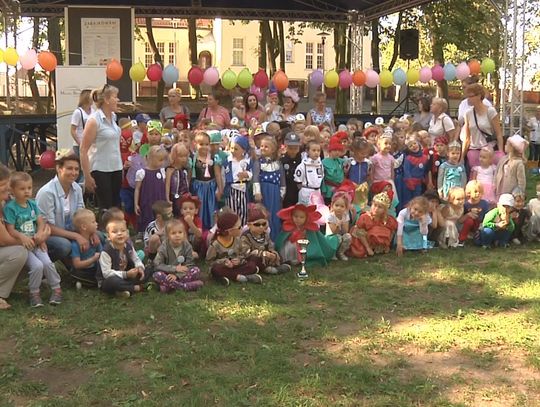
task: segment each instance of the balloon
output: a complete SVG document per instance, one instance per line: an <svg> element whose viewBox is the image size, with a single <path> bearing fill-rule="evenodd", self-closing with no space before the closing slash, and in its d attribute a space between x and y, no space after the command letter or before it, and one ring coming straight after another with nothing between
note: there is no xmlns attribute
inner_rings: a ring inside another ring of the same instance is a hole
<svg viewBox="0 0 540 407"><path fill-rule="evenodd" d="M419 74L419 78L422 83L428 83L432 78L432 70L428 67L424 67L420 69Z"/></svg>
<svg viewBox="0 0 540 407"><path fill-rule="evenodd" d="M223 73L221 80L222 85L225 89L229 90L233 89L236 85L237 83L237 79L236 74L231 70L229 69Z"/></svg>
<svg viewBox="0 0 540 407"><path fill-rule="evenodd" d="M489 58L485 58L482 60L481 67L481 72L485 74L492 73L495 71L495 63L493 59Z"/></svg>
<svg viewBox="0 0 540 407"><path fill-rule="evenodd" d="M324 80L324 76L321 70L314 70L310 75L310 79L311 85L312 85L316 88L320 87L323 84Z"/></svg>
<svg viewBox="0 0 540 407"><path fill-rule="evenodd" d="M456 67L451 63L446 63L443 69L444 73L444 79L447 81L451 81L455 79L456 77Z"/></svg>
<svg viewBox="0 0 540 407"><path fill-rule="evenodd" d="M192 86L198 86L202 83L204 78L204 74L200 67L198 66L192 66L188 73L188 80Z"/></svg>
<svg viewBox="0 0 540 407"><path fill-rule="evenodd" d="M49 51L41 51L38 55L38 62L41 67L46 71L49 72L54 71L57 65L57 59L55 55L51 52Z"/></svg>
<svg viewBox="0 0 540 407"><path fill-rule="evenodd" d="M121 78L123 74L123 68L120 62L115 59L113 59L107 64L106 71L106 75L109 80L114 81L121 79Z"/></svg>
<svg viewBox="0 0 540 407"><path fill-rule="evenodd" d="M411 85L412 85L418 82L420 78L420 71L416 69L412 68L408 70L406 74L407 78L407 83Z"/></svg>
<svg viewBox="0 0 540 407"><path fill-rule="evenodd" d="M19 59L17 52L14 48L8 48L5 50L4 57L4 61L5 61L7 65L15 66L17 63Z"/></svg>
<svg viewBox="0 0 540 407"><path fill-rule="evenodd" d="M444 78L444 72L443 68L439 65L436 65L432 67L432 79L436 81L442 81Z"/></svg>
<svg viewBox="0 0 540 407"><path fill-rule="evenodd" d="M393 81L395 85L397 85L402 86L406 84L407 80L407 76L404 70L400 68L397 69L393 71Z"/></svg>
<svg viewBox="0 0 540 407"><path fill-rule="evenodd" d="M204 83L210 86L213 86L217 84L219 80L219 71L214 67L210 67L205 70L203 76L203 83Z"/></svg>
<svg viewBox="0 0 540 407"><path fill-rule="evenodd" d="M268 86L269 82L269 78L265 70L261 69L259 69L259 71L255 74L254 79L254 85L260 88L265 88Z"/></svg>
<svg viewBox="0 0 540 407"><path fill-rule="evenodd" d="M468 66L470 70L470 74L473 75L477 75L479 74L481 70L481 66L478 60L474 59L473 59L469 61Z"/></svg>
<svg viewBox="0 0 540 407"><path fill-rule="evenodd" d="M327 88L334 88L338 86L339 80L339 76L338 74L334 69L327 71L325 75L324 76L324 83Z"/></svg>
<svg viewBox="0 0 540 407"><path fill-rule="evenodd" d="M466 62L461 62L456 68L456 75L457 79L462 80L463 80L469 76L470 74L470 69Z"/></svg>
<svg viewBox="0 0 540 407"><path fill-rule="evenodd" d="M56 156L55 152L51 150L47 150L41 154L39 162L42 169L54 169L55 167L55 156Z"/></svg>
<svg viewBox="0 0 540 407"><path fill-rule="evenodd" d="M379 77L378 73L371 69L368 69L365 74L366 76L366 85L370 88L375 88L379 83L380 78Z"/></svg>
<svg viewBox="0 0 540 407"><path fill-rule="evenodd" d="M382 70L379 75L381 87L386 88L390 87L392 85L393 81L393 77L390 71L386 70Z"/></svg>
<svg viewBox="0 0 540 407"><path fill-rule="evenodd" d="M366 76L363 71L359 70L356 70L352 76L352 80L355 86L361 86L365 85L366 81Z"/></svg>
<svg viewBox="0 0 540 407"><path fill-rule="evenodd" d="M286 74L282 70L278 70L274 75L272 79L272 81L278 91L283 91L288 87L289 81L289 80Z"/></svg>
<svg viewBox="0 0 540 407"><path fill-rule="evenodd" d="M150 65L147 70L147 76L150 81L157 81L161 80L162 76L162 69L160 65L156 63L155 63L151 65Z"/></svg>
<svg viewBox="0 0 540 407"><path fill-rule="evenodd" d="M251 73L248 68L243 68L238 75L237 80L238 85L242 88L245 89L249 88L253 82L253 77Z"/></svg>
<svg viewBox="0 0 540 407"><path fill-rule="evenodd" d="M35 50L33 49L28 49L25 54L20 57L20 61L22 68L26 70L30 70L34 68L37 63L37 54Z"/></svg>
<svg viewBox="0 0 540 407"><path fill-rule="evenodd" d="M142 63L143 62L139 62L131 66L129 71L129 75L132 80L136 82L141 82L145 79L146 75L146 69Z"/></svg>
<svg viewBox="0 0 540 407"><path fill-rule="evenodd" d="M173 83L177 82L179 78L179 71L173 64L169 64L164 68L162 78L166 85L169 86L173 85Z"/></svg>
<svg viewBox="0 0 540 407"><path fill-rule="evenodd" d="M339 86L341 89L345 89L350 88L350 87L352 83L352 76L348 69L345 69L339 73Z"/></svg>
<svg viewBox="0 0 540 407"><path fill-rule="evenodd" d="M4 60L4 52L1 48L0 51L0 65Z"/></svg>

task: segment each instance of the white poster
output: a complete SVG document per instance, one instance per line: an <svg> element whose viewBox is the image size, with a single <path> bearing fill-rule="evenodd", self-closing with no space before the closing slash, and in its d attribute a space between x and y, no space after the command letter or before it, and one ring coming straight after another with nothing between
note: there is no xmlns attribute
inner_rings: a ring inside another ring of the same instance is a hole
<svg viewBox="0 0 540 407"><path fill-rule="evenodd" d="M103 87L106 82L105 70L103 67L73 66L58 66L56 69L56 85L57 117L57 148L72 148L74 141L70 134L71 120L71 116L78 105L80 92L85 89L94 89Z"/></svg>
<svg viewBox="0 0 540 407"><path fill-rule="evenodd" d="M81 18L81 39L82 65L106 65L110 59L114 58L120 61L120 18Z"/></svg>

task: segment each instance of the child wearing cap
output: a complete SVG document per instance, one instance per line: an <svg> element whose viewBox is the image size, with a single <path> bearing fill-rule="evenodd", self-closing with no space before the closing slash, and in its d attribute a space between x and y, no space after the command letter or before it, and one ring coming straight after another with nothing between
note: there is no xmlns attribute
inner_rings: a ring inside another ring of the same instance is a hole
<svg viewBox="0 0 540 407"><path fill-rule="evenodd" d="M484 249L488 249L494 244L500 247L508 247L511 235L515 228L515 224L511 216L511 212L514 205L514 198L511 194L507 193L501 195L498 200L497 206L486 214L479 230L480 233L475 237L475 243L482 246Z"/></svg>
<svg viewBox="0 0 540 407"><path fill-rule="evenodd" d="M135 120L137 124L137 128L133 134L134 143L138 146L140 146L148 142L147 135L147 124L151 119L149 115L144 113L140 113L135 116Z"/></svg>
<svg viewBox="0 0 540 407"><path fill-rule="evenodd" d="M524 138L517 134L508 138L505 148L507 155L498 162L495 179L496 195L498 198L503 194L510 194L517 186L523 190L526 190L526 181L525 162L523 158L523 155L528 143Z"/></svg>
<svg viewBox="0 0 540 407"><path fill-rule="evenodd" d="M283 199L283 207L288 207L298 203L298 187L294 179L295 170L302 160L300 149L302 144L299 136L291 132L290 132L285 135L284 143L286 148L285 153L281 158L281 164L284 169L286 189L285 195Z"/></svg>
<svg viewBox="0 0 540 407"><path fill-rule="evenodd" d="M252 168L251 161L249 157L249 151L250 149L248 137L242 136L236 136L231 143L231 153L226 159L223 166L223 170L225 178L225 191L224 193L226 204L240 217L242 225L246 223L248 206L248 184L252 178Z"/></svg>
<svg viewBox="0 0 540 407"><path fill-rule="evenodd" d="M330 139L329 148L329 157L327 157L322 160L322 164L324 169L324 181L321 187L321 192L325 200L326 204L329 204L337 187L339 187L345 178L345 173L344 168L346 160L340 156L345 152L345 147L341 141L335 136Z"/></svg>

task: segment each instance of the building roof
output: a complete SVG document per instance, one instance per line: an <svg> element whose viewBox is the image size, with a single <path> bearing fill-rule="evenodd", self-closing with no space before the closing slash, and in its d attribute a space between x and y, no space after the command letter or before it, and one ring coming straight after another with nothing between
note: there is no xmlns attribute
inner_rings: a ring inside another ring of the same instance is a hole
<svg viewBox="0 0 540 407"><path fill-rule="evenodd" d="M220 17L234 19L269 19L274 20L281 19L291 21L311 21L344 22L357 16L362 19L369 20L398 11L434 1L435 0L275 0L262 3L250 0L116 0L114 6L134 6L137 17L170 17L185 18L189 17L206 18ZM22 14L30 16L61 15L65 6L111 6L110 0L20 0ZM350 13L353 9L358 13Z"/></svg>

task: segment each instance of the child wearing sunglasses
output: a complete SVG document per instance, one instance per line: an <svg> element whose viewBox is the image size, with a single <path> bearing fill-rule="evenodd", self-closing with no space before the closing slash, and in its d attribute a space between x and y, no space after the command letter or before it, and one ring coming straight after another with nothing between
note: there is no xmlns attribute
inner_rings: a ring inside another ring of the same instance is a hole
<svg viewBox="0 0 540 407"><path fill-rule="evenodd" d="M248 256L248 260L252 261L258 266L260 270L268 274L281 274L290 271L291 267L287 264L283 264L278 252L275 249L274 244L269 235L269 229L268 214L263 206L255 204L250 206L248 209L247 224L249 229L241 236L242 248L242 252Z"/></svg>

